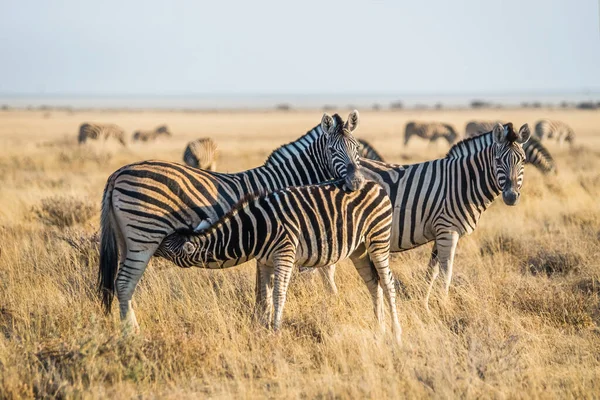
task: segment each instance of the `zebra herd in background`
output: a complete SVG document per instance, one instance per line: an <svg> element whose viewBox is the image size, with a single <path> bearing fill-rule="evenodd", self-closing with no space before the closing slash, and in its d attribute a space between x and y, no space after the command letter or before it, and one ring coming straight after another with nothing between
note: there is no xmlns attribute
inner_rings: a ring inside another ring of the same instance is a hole
<svg viewBox="0 0 600 400"><path fill-rule="evenodd" d="M552 157L537 139L533 138L527 123L516 131L511 123L494 123L487 132L479 132L453 145L444 158L411 165L386 164L379 153L367 142L353 137L359 121L358 111L353 111L345 122L337 115L324 115L321 123L297 140L274 150L262 167L234 174L214 174L216 145L211 139L201 139L188 143L183 158L188 166L160 161L146 161L128 165L114 172L108 179L102 200L99 287L106 312L110 310L114 294L118 297L121 320L129 329L139 329L131 301L134 291L152 256L163 257L182 267L225 268L257 258L256 314L265 325L271 324L271 304L275 307L274 329L279 329L289 278L293 265L303 268L320 267L333 291L337 292L334 279L336 262L350 257L372 294L377 319L381 322L383 288L391 305L396 337L400 337L394 303L395 293L388 285L392 281L387 260L390 252L406 251L429 242L434 242L429 263L429 283L425 301L427 309L433 285L441 270L445 276L444 290L447 296L451 281L455 251L459 238L474 231L483 212L501 195L506 205L516 205L523 182L524 162L530 162L542 171L555 169ZM431 138L437 135L454 144L456 130L444 128L447 135L414 129L414 135Z"/></svg>

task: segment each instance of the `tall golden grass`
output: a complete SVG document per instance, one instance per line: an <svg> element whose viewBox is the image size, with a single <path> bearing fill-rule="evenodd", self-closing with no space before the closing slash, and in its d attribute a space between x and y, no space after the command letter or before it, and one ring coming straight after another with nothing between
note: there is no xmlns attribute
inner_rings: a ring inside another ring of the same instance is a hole
<svg viewBox="0 0 600 400"><path fill-rule="evenodd" d="M363 112L357 136L367 139L391 162L410 163L442 156L446 149L413 142L407 150L401 146L403 125L410 119L434 119L454 123L461 131L468 119L497 119L534 124L537 118L550 116L570 123L578 134L575 149L548 146L558 162L559 175L546 177L527 166L521 204L510 208L498 201L484 216L476 233L460 240L449 299L443 300L439 284L428 315L422 304L429 245L393 256L392 268L404 285L398 304L403 330L403 347L394 347L391 335L377 336L369 294L349 262L338 268L339 297L330 296L319 279L298 274L291 283L282 332L275 334L258 326L251 318L254 299L254 263L225 271L184 270L154 258L133 298L142 333L136 337L122 337L116 309L108 318L102 313L95 289L98 258L97 235L102 188L109 174L126 163L151 158L180 161L186 141L196 137L212 136L221 147L220 170L236 171L260 165L273 148L298 137L320 121L320 112L224 113L143 112L77 112L73 114L11 111L0 113L0 398L60 397L113 398L284 397L288 398L509 397L597 397L600 392L600 120L598 112L543 110L495 110ZM174 133L172 140L143 145L93 144L80 147L76 144L77 126L84 121L114 122L131 131L167 123Z"/></svg>

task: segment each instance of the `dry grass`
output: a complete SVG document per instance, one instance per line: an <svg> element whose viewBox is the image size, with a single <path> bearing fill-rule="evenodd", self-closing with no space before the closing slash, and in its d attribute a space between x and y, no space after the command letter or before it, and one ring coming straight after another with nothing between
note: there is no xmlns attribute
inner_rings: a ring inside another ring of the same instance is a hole
<svg viewBox="0 0 600 400"><path fill-rule="evenodd" d="M443 146L432 149L416 142L406 150L401 145L401 129L408 119L441 119L463 127L467 119L500 119L534 123L539 115L565 120L577 130L579 147L572 151L551 146L561 172L555 177L545 177L528 167L521 203L512 209L498 202L484 216L477 233L460 241L449 300L444 301L438 289L431 301L431 315L422 306L429 246L393 256L392 268L405 285L398 304L404 332L402 349L392 346L391 336L376 336L369 296L349 262L338 268L339 297L330 297L318 279L297 275L292 283L281 334L273 334L252 323L254 263L226 271L183 270L155 258L135 293L135 305L142 330L140 337L124 338L119 333L116 309L110 317L103 316L96 294L98 206L106 176L125 163L148 158L179 160L186 142L200 136L214 137L221 151L220 166L227 172L258 166L276 145L294 139L320 121L320 112L260 113L59 113L45 119L42 112L0 111L0 314L0 398L55 397L117 398L278 397L310 398L385 397L539 397L597 397L600 389L600 137L595 130L600 124L600 114L594 112L543 110L417 111L363 113L359 135L372 142L390 161L407 163L443 155ZM175 138L160 144L130 145L126 148L110 143L77 147L75 140L78 124L85 120L115 122L129 130L169 123Z"/></svg>

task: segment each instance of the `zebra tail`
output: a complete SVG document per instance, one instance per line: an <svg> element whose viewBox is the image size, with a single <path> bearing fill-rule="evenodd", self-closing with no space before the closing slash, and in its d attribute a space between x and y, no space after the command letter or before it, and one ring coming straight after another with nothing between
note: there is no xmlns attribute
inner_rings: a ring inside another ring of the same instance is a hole
<svg viewBox="0 0 600 400"><path fill-rule="evenodd" d="M115 291L115 280L118 268L118 247L115 229L115 220L112 214L112 186L113 178L111 175L104 190L101 213L100 258L98 276L98 291L101 296L101 300L106 314L110 313Z"/></svg>

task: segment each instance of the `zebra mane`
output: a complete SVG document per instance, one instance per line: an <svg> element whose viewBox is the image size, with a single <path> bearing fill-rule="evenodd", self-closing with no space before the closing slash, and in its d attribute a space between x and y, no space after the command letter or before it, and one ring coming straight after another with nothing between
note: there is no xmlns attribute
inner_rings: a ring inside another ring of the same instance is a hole
<svg viewBox="0 0 600 400"><path fill-rule="evenodd" d="M308 149L316 140L319 137L324 133L319 125L299 138L287 144L281 146L272 152L267 159L264 165L280 165L286 160L292 158Z"/></svg>
<svg viewBox="0 0 600 400"><path fill-rule="evenodd" d="M459 158L479 152L483 148L488 146L493 143L492 131L491 131L469 138L467 138L460 141L452 146L446 155L446 158ZM518 133L514 131L513 124L509 122L509 123L503 125L507 134L506 139L510 144L518 139Z"/></svg>

